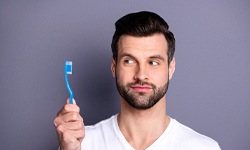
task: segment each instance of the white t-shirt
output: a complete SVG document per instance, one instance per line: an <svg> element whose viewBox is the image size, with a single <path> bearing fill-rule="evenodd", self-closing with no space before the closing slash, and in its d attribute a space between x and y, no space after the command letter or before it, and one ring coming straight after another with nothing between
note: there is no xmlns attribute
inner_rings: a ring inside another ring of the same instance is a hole
<svg viewBox="0 0 250 150"><path fill-rule="evenodd" d="M164 132L153 144L149 146L146 150L221 150L217 142L210 138L200 134L191 129L175 120L171 118L170 123L167 128ZM85 137L82 142L81 147L82 145L82 150L135 150L126 140L120 130L118 126L117 119L117 115L115 115L110 118L102 121L92 126L85 126Z"/></svg>

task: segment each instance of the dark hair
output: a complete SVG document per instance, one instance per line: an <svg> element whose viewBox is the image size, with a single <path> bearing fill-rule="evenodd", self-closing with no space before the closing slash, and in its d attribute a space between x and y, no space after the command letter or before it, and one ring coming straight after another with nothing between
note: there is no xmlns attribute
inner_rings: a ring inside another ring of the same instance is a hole
<svg viewBox="0 0 250 150"><path fill-rule="evenodd" d="M168 54L168 63L169 65L172 60L174 55L175 49L175 39L173 33L169 30L169 27L165 20L155 13L146 11L142 11L142 12L131 13L124 16L118 20L115 24L116 30L113 36L112 42L111 45L113 55L113 59L117 61L118 45L119 38L123 35L129 35L139 37L148 36L152 35L156 33L162 33L165 37L167 41L168 45L167 56Z"/></svg>

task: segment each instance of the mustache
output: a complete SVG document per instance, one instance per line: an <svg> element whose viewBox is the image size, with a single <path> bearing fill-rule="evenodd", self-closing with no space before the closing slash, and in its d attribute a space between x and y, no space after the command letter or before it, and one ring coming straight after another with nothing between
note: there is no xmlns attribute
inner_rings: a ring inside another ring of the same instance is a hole
<svg viewBox="0 0 250 150"><path fill-rule="evenodd" d="M128 86L136 86L134 85L146 86L144 85L150 86L154 89L157 87L153 84L148 82L138 80L138 81L132 83L128 83Z"/></svg>

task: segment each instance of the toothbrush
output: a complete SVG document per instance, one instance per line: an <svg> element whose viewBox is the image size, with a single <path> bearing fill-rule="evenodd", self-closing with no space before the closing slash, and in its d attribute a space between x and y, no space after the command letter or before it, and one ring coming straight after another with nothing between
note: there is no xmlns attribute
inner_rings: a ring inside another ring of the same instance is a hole
<svg viewBox="0 0 250 150"><path fill-rule="evenodd" d="M68 74L70 74L71 76L72 72L72 61L65 61L65 73L64 71L66 86L68 91L70 95L70 104L73 104L73 92L70 87L68 79Z"/></svg>

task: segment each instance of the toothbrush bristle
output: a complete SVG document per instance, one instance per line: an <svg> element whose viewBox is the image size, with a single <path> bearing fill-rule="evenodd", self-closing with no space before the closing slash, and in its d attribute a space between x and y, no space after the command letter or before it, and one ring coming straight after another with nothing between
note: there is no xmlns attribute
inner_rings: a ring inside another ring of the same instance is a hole
<svg viewBox="0 0 250 150"><path fill-rule="evenodd" d="M66 61L65 66L66 64L66 70L67 74L72 74L72 61Z"/></svg>

